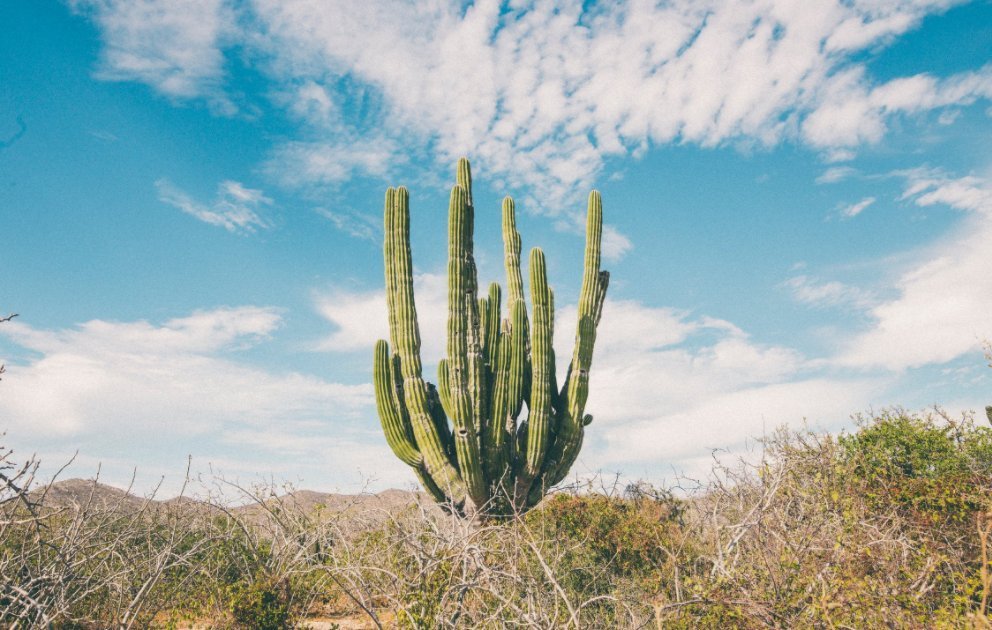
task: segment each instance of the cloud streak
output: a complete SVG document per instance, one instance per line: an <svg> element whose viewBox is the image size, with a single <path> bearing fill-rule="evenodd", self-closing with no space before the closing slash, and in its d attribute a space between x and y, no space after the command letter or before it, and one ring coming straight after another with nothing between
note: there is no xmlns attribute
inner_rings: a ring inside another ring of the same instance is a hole
<svg viewBox="0 0 992 630"><path fill-rule="evenodd" d="M271 223L261 216L261 208L272 205L272 200L264 195L261 190L250 189L238 182L228 180L220 183L214 200L208 204L196 201L165 178L156 181L155 186L160 200L205 223L223 228L230 232L246 234L271 227Z"/></svg>
<svg viewBox="0 0 992 630"><path fill-rule="evenodd" d="M866 290L836 281L821 281L806 275L800 275L790 278L781 285L790 290L793 298L800 303L817 308L834 307L848 307L858 309L867 308L876 302L874 296Z"/></svg>
<svg viewBox="0 0 992 630"><path fill-rule="evenodd" d="M849 219L857 216L876 201L875 197L867 197L856 203L844 206L840 210L840 214L842 218Z"/></svg>

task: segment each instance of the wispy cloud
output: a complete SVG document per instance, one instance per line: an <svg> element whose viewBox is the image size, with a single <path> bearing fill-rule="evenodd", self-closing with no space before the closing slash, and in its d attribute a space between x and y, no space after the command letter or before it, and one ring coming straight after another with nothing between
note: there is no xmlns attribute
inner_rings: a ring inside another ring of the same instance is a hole
<svg viewBox="0 0 992 630"><path fill-rule="evenodd" d="M116 135L110 132L103 130L89 130L87 133L94 138L104 142L116 142L120 139Z"/></svg>
<svg viewBox="0 0 992 630"><path fill-rule="evenodd" d="M819 308L828 307L851 307L859 309L864 309L875 303L875 298L871 293L862 289L836 281L823 282L805 275L797 275L784 282L782 286L790 290L793 298L800 303Z"/></svg>
<svg viewBox="0 0 992 630"><path fill-rule="evenodd" d="M221 227L233 233L252 233L259 229L271 228L271 223L260 215L261 208L272 204L272 200L264 195L261 190L246 188L241 183L229 180L221 182L218 186L217 196L211 203L203 203L195 200L164 178L155 182L160 201L173 206L194 217L209 224Z"/></svg>
<svg viewBox="0 0 992 630"><path fill-rule="evenodd" d="M897 173L907 181L903 198L923 207L939 204L969 212L956 228L933 243L914 252L913 261L899 275L894 287L897 297L879 303L869 311L874 321L868 330L851 337L835 360L840 365L884 368L897 371L924 365L944 363L969 352L977 351L981 339L992 338L992 276L989 272L992 267L992 186L989 180L975 176L955 177L928 168Z"/></svg>
<svg viewBox="0 0 992 630"><path fill-rule="evenodd" d="M820 184L830 184L840 182L852 177L858 173L857 169L849 166L837 166L826 169L821 175L816 178L815 183Z"/></svg>
<svg viewBox="0 0 992 630"><path fill-rule="evenodd" d="M346 181L355 175L372 174L382 176L398 161L396 145L390 140L353 137L349 139L334 138L318 141L291 141L278 146L265 166L265 170L284 185L294 187L309 185L321 185L336 184Z"/></svg>
<svg viewBox="0 0 992 630"><path fill-rule="evenodd" d="M844 205L840 207L839 212L840 216L845 219L849 219L858 215L876 201L875 197L867 197L853 204Z"/></svg>
<svg viewBox="0 0 992 630"><path fill-rule="evenodd" d="M587 9L579 2L549 4L523 3L506 12L498 2L481 2L464 9L456 3L440 3L426 9L297 1L281 2L263 0L256 4L271 52L282 60L281 71L316 78L328 67L357 77L381 94L394 129L419 130L423 138L435 142L444 161L466 152L478 157L487 168L506 177L509 187L534 186L555 201L588 186L608 155L634 152L645 143L688 142L708 146L734 141L771 144L790 138L830 151L876 141L884 131L886 117L898 113L912 113L986 97L990 83L986 69L941 80L923 75L876 84L848 56L911 29L927 12L946 8L948 1L865 8L858 4L802 4L782 1L762 4L674 2L657 7L639 3L623 3ZM842 104L853 98L858 106L844 110Z"/></svg>
<svg viewBox="0 0 992 630"><path fill-rule="evenodd" d="M327 219L339 230L352 237L373 242L379 242L381 234L381 227L379 222L365 215L351 211L341 212L332 211L321 207L313 209L317 214Z"/></svg>
<svg viewBox="0 0 992 630"><path fill-rule="evenodd" d="M297 373L274 374L234 358L231 353L251 347L272 334L281 323L280 315L271 308L241 307L201 311L157 325L145 321L123 322L92 320L72 329L42 330L17 321L3 328L2 335L38 356L25 364L8 367L5 394L0 404L7 426L19 433L66 435L119 430L126 425L129 432L153 435L167 428L185 436L219 430L227 423L263 423L276 419L322 418L329 408L352 413L369 405L369 387L336 385Z"/></svg>
<svg viewBox="0 0 992 630"><path fill-rule="evenodd" d="M938 169L920 168L896 172L894 175L904 177L907 181L907 186L900 198L904 200L911 200L918 206L929 206L940 204L959 209L988 214L992 214L992 183L986 178L973 175L956 178Z"/></svg>
<svg viewBox="0 0 992 630"><path fill-rule="evenodd" d="M601 243L602 255L606 262L613 262L618 261L624 256L633 248L633 244L628 237L621 233L612 225L607 224L603 226Z"/></svg>

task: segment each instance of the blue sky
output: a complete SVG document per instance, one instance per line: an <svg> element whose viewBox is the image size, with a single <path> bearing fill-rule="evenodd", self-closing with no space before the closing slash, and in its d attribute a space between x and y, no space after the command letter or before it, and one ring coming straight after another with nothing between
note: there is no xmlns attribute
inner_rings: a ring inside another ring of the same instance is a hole
<svg viewBox="0 0 992 630"><path fill-rule="evenodd" d="M364 3L302 0L37 0L0 3L0 309L21 315L0 328L0 358L8 365L0 391L0 427L6 444L55 464L79 451L71 473L125 484L136 468L138 485L175 484L191 454L194 468L243 478L270 477L325 491L404 486L413 478L390 454L377 422L369 383L372 343L386 332L381 263L381 203L386 186L404 184L412 191L414 261L428 375L443 346L446 193L458 155L473 160L480 281L502 280L498 209L504 193L517 198L524 247L544 247L559 304L556 347L569 354L580 277L583 200L593 186L604 194L606 260L612 280L594 363L589 410L596 416L575 473L606 471L663 482L677 471L701 475L714 448L739 453L749 439L784 424L836 431L851 426L850 413L893 405L977 410L992 401L992 378L981 349L992 328L992 2L932 0L613 3L477 2Z"/></svg>

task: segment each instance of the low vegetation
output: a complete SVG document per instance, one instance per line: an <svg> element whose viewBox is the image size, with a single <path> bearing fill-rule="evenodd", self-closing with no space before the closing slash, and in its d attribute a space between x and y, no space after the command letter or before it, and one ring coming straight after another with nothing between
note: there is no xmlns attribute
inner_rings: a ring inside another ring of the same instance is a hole
<svg viewBox="0 0 992 630"><path fill-rule="evenodd" d="M753 457L730 465L715 461L709 479L670 491L643 485L574 488L549 496L538 508L505 523L465 520L443 512L425 495L392 493L392 502L361 495L331 503L314 494L268 487L244 488L218 481L227 491L165 501L140 499L95 483L65 482L34 487L35 462L17 465L9 450L0 455L0 624L7 627L98 628L116 627L315 628L395 627L404 628L473 627L600 628L985 627L992 591L988 547L992 530L992 429L971 420L893 410L858 419L857 429L837 437L782 430L761 441Z"/></svg>

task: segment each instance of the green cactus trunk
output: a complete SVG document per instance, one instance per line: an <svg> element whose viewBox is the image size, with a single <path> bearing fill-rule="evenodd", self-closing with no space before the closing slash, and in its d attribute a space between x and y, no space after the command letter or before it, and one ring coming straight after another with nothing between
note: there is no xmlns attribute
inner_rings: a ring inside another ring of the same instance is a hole
<svg viewBox="0 0 992 630"><path fill-rule="evenodd" d="M409 238L409 197L405 187L387 190L384 221L384 261L390 340L376 342L373 371L377 409L389 447L400 460L412 467L424 488L440 503L456 513L495 519L521 513L538 503L547 489L565 479L578 454L586 427L592 418L584 413L595 338L610 275L600 269L602 206L598 191L589 196L585 258L575 346L564 384L558 388L553 347L554 295L548 284L544 253L536 247L530 253L529 272L533 322L528 317L521 268L521 240L516 228L514 203L508 196L503 202L502 221L508 293L506 318L501 317L502 288L494 282L485 298L479 299L473 240L475 215L469 161L460 159L449 203L447 356L439 362L437 389L422 378L419 329L413 293L412 266Z"/></svg>

